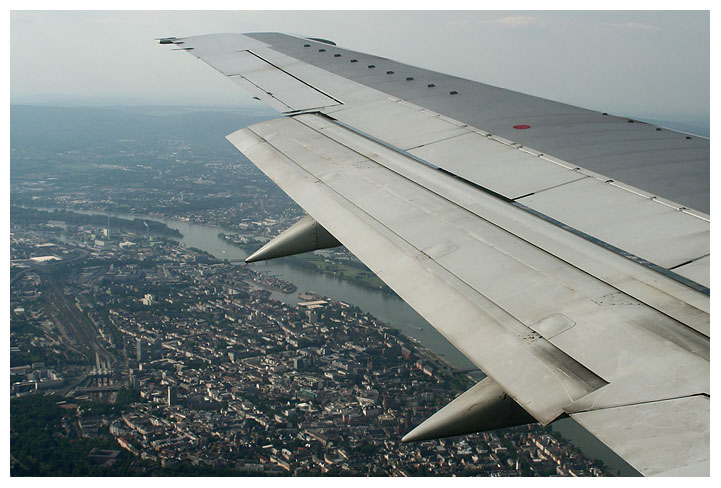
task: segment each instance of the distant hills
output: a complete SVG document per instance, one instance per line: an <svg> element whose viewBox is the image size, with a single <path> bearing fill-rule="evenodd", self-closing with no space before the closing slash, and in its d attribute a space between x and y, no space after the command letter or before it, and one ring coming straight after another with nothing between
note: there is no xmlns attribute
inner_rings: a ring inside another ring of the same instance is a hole
<svg viewBox="0 0 721 488"><path fill-rule="evenodd" d="M228 134L253 123L277 117L277 113L262 109L255 110L242 109L230 110L196 107L109 107L105 108L10 105L10 137L11 147L33 147L40 150L55 152L64 152L82 148L103 147L124 139L132 139L142 143L152 143L159 139L174 136L182 140L192 140L194 144L216 151L220 148L225 148L228 154L238 153L230 144L217 144Z"/></svg>

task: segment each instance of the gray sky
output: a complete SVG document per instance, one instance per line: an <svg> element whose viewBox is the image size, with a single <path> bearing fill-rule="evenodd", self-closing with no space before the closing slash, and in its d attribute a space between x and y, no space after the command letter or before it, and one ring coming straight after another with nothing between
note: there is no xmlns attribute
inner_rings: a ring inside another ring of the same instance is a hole
<svg viewBox="0 0 721 488"><path fill-rule="evenodd" d="M163 36L184 36L221 32L278 31L332 39L340 46L387 57L410 64L585 107L621 115L660 120L707 121L709 112L709 12L623 12L429 11L411 12L343 11L15 11L10 13L10 83L11 103L96 104L173 104L252 105L250 96L219 74L191 56L158 44L152 39Z"/></svg>

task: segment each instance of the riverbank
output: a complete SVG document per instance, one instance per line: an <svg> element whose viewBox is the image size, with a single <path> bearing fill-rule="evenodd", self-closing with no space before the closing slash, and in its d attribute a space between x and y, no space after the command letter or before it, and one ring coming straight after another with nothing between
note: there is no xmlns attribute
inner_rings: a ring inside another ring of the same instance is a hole
<svg viewBox="0 0 721 488"><path fill-rule="evenodd" d="M349 261L338 262L313 253L306 253L283 258L292 266L296 266L312 272L322 274L352 283L357 286L364 288L390 296L397 297L394 291L362 264Z"/></svg>
<svg viewBox="0 0 721 488"><path fill-rule="evenodd" d="M362 263L349 260L343 260L333 259L309 252L278 259L293 266L315 273L321 274L348 282L362 288L382 293L388 296L397 297L396 293L374 274ZM219 232L218 237L226 242L247 252L251 253L263 246L265 242L250 237L237 234L230 234Z"/></svg>
<svg viewBox="0 0 721 488"><path fill-rule="evenodd" d="M139 235L149 234L155 236L168 237L178 240L182 239L182 233L176 229L156 220L144 219L137 217L130 219L113 216L103 212L98 213L60 209L49 209L12 206L10 212L11 222L16 221L26 223L42 223L55 222L80 226L85 225L104 227L109 234L110 230L132 232Z"/></svg>

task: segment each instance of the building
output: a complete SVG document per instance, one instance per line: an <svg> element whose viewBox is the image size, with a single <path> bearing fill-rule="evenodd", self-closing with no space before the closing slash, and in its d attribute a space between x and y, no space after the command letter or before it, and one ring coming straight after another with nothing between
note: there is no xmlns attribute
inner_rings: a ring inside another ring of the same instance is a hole
<svg viewBox="0 0 721 488"><path fill-rule="evenodd" d="M176 387L172 386L168 386L167 395L167 402L168 406L172 406L177 404L177 391Z"/></svg>
<svg viewBox="0 0 721 488"><path fill-rule="evenodd" d="M138 363L143 362L147 360L148 353L147 348L148 350L148 345L146 340L138 337L136 345L136 358Z"/></svg>

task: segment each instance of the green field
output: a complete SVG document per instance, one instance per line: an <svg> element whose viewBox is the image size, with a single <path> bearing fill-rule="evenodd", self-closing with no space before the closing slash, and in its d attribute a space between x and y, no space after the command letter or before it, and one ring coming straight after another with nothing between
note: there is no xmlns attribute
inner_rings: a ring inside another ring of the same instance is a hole
<svg viewBox="0 0 721 488"><path fill-rule="evenodd" d="M371 271L361 263L357 263L352 261L346 261L330 260L322 256L312 253L304 253L286 258L291 265L295 265L301 267L351 282L359 286L370 289L381 291L388 294L395 295L395 293L386 285Z"/></svg>

